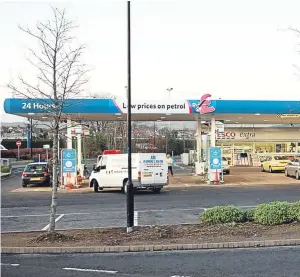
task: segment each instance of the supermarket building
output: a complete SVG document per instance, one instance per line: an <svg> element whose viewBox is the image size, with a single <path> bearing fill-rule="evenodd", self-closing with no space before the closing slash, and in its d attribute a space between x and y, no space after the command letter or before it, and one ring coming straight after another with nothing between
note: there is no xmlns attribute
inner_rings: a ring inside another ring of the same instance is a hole
<svg viewBox="0 0 300 277"><path fill-rule="evenodd" d="M217 100L211 99L209 94L203 94L199 99L189 100L182 100L158 101L152 100L132 101L132 121L195 121L197 125L197 134L208 134L209 140L209 146L222 146L224 156L228 157L232 165L239 165L241 156L245 163L245 156L252 156L253 160L267 154L300 155L300 101L241 100ZM63 110L62 118L66 119L70 125L72 121L85 120L109 120L113 121L126 120L127 114L127 106L126 101L109 99L68 99ZM53 111L53 102L48 99L22 99L10 98L4 100L4 109L6 113L41 120L49 120ZM204 143L203 136L196 135L197 151L201 155ZM68 134L68 148L71 144L71 139ZM273 125L280 125L285 127L277 127Z"/></svg>

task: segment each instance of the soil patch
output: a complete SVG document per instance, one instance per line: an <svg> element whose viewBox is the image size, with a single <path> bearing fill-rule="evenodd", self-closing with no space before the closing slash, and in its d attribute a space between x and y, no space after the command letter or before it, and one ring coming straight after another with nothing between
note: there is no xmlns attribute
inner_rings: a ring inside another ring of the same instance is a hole
<svg viewBox="0 0 300 277"><path fill-rule="evenodd" d="M60 243L74 241L76 240L74 236L71 236L63 234L56 232L50 233L46 232L48 233L40 234L39 236L35 237L28 242L33 244L37 243L51 243L56 242Z"/></svg>
<svg viewBox="0 0 300 277"><path fill-rule="evenodd" d="M215 242L228 242L251 241L287 239L300 239L300 223L294 223L276 226L265 226L253 223L233 224L210 225L199 223L200 224L188 225L159 226L145 227L136 227L134 232L127 234L125 228L106 228L84 229L76 229L64 231L51 235L45 231L39 232L5 233L1 234L2 243L2 247L39 247L46 246L59 247L98 246L116 246L165 244L191 244Z"/></svg>

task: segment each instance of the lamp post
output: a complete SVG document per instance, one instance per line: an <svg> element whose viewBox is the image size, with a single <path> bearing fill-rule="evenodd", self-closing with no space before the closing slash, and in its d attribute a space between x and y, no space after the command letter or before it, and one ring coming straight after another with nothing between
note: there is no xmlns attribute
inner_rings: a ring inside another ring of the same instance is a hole
<svg viewBox="0 0 300 277"><path fill-rule="evenodd" d="M32 121L33 122L32 118L30 118L30 156L32 161L33 155L32 140L32 139L33 135L32 137L33 131L33 125Z"/></svg>
<svg viewBox="0 0 300 277"><path fill-rule="evenodd" d="M168 91L169 97L169 103L171 100L171 91L174 89L172 87L165 89ZM171 131L171 123L169 120L169 131Z"/></svg>
<svg viewBox="0 0 300 277"><path fill-rule="evenodd" d="M28 113L29 116L31 116L29 120L30 125L29 128L30 132L29 136L30 140L30 157L32 160L33 156L33 150L32 146L33 128L33 121L32 116L36 114L34 113Z"/></svg>
<svg viewBox="0 0 300 277"><path fill-rule="evenodd" d="M169 101L171 98L171 91L174 89L172 88L167 88L166 90L168 91L169 95Z"/></svg>
<svg viewBox="0 0 300 277"><path fill-rule="evenodd" d="M154 120L153 138L153 152L157 152L155 151L156 143L156 125Z"/></svg>
<svg viewBox="0 0 300 277"><path fill-rule="evenodd" d="M132 147L131 139L132 135L131 124L131 37L130 6L130 1L127 1L127 48L128 46L127 53L128 57L127 72L128 76L127 95L127 127L128 161L128 183L126 184L127 188L127 195L126 199L127 207L127 233L132 232L134 225L134 195L132 179L132 163L131 159Z"/></svg>
<svg viewBox="0 0 300 277"><path fill-rule="evenodd" d="M162 138L165 138L165 146L166 156L168 153L168 135L166 134L167 135L163 135Z"/></svg>

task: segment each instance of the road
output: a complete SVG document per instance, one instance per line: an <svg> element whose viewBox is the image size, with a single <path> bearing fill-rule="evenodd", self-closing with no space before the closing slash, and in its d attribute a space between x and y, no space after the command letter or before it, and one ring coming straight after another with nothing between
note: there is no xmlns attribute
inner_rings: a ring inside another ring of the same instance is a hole
<svg viewBox="0 0 300 277"><path fill-rule="evenodd" d="M275 248L241 249L187 251L130 253L110 254L73 254L49 255L45 254L41 255L2 255L2 276L13 277L40 277L42 272L43 277L63 276L84 277L98 276L103 277L111 276L120 277L130 276L135 277L173 277L177 276L192 277L253 277L257 276L262 277L300 277L300 247L277 247Z"/></svg>
<svg viewBox="0 0 300 277"><path fill-rule="evenodd" d="M197 223L199 220L199 214L209 207L217 205L226 205L231 204L244 207L254 206L260 203L278 200L296 201L299 200L300 190L300 185L285 185L283 186L231 187L210 187L188 188L173 190L166 190L159 194L153 194L149 192L140 193L135 196L135 225L173 224L188 223ZM78 193L60 193L58 198L57 221L57 228L62 229L99 227L126 226L126 196L119 191L108 191L96 194L92 192ZM43 192L21 193L13 193L9 191L20 186L20 176L16 176L7 180L3 180L1 189L2 191L1 212L2 232L23 231L36 231L44 229L47 225L49 220L50 193Z"/></svg>

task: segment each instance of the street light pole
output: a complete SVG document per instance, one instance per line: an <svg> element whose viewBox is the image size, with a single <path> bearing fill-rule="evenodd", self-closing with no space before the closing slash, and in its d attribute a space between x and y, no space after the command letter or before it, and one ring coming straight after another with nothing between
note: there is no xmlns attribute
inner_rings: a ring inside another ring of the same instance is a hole
<svg viewBox="0 0 300 277"><path fill-rule="evenodd" d="M32 143L32 139L33 135L32 137L33 129L33 125L32 121L33 122L32 118L30 118L30 157L32 161L33 155L33 150Z"/></svg>
<svg viewBox="0 0 300 277"><path fill-rule="evenodd" d="M174 89L171 87L169 88L167 88L167 90L169 94L169 103L171 103L171 91ZM171 123L169 120L169 132L171 132Z"/></svg>
<svg viewBox="0 0 300 277"><path fill-rule="evenodd" d="M127 1L127 30L128 62L128 66L127 71L128 77L127 100L127 129L128 151L128 183L126 184L127 188L127 196L126 200L127 204L127 233L132 232L134 225L134 195L132 179L132 162L131 158L132 148L131 139L132 135L131 124L131 35L130 30L131 32L130 11L130 1Z"/></svg>
<svg viewBox="0 0 300 277"><path fill-rule="evenodd" d="M171 90L172 92L173 88L167 88L167 90L169 93L169 101L171 98Z"/></svg>
<svg viewBox="0 0 300 277"><path fill-rule="evenodd" d="M155 154L156 150L155 152L156 142L156 129L155 120L154 122L154 128L153 133L154 131L153 136L154 136L153 139L154 137L153 142L153 151Z"/></svg>

